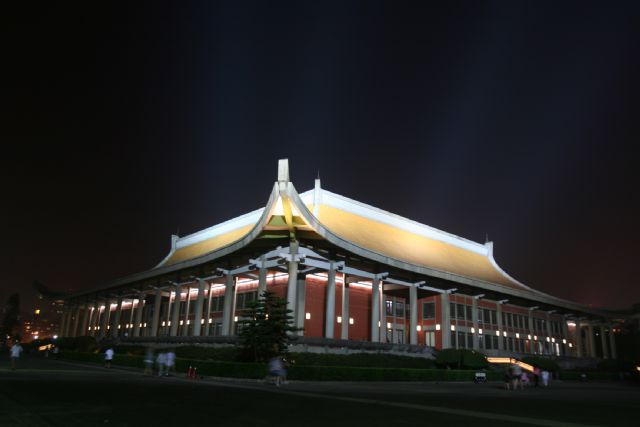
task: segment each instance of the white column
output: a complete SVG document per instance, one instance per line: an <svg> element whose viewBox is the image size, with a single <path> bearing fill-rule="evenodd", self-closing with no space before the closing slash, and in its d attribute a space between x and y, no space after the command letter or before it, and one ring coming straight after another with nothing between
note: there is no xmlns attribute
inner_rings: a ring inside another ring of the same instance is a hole
<svg viewBox="0 0 640 427"><path fill-rule="evenodd" d="M213 284L208 285L208 291L207 306L205 323L204 330L204 335L207 336L210 334L210 326L211 312L212 296L212 292Z"/></svg>
<svg viewBox="0 0 640 427"><path fill-rule="evenodd" d="M346 273L343 277L342 298L342 311L341 315L342 319L341 328L341 339L345 340L349 340L349 287L347 283L347 278Z"/></svg>
<svg viewBox="0 0 640 427"><path fill-rule="evenodd" d="M561 322L562 330L562 336L560 340L562 344L563 352L563 356L569 356L570 354L569 350L568 343L570 339L568 335L567 318L565 314L562 318L562 324ZM567 343L565 344L563 340L566 340Z"/></svg>
<svg viewBox="0 0 640 427"><path fill-rule="evenodd" d="M589 357L596 357L596 354L594 334L592 322L590 321L587 325L588 344L589 346Z"/></svg>
<svg viewBox="0 0 640 427"><path fill-rule="evenodd" d="M81 309L79 304L78 306L77 304L74 318L74 322L72 327L71 336L76 337L74 336L78 336L78 329L81 312Z"/></svg>
<svg viewBox="0 0 640 427"><path fill-rule="evenodd" d="M260 259L260 265L258 273L258 297L260 298L267 289L267 275L268 271L264 266L264 257L263 255Z"/></svg>
<svg viewBox="0 0 640 427"><path fill-rule="evenodd" d="M90 335L88 329L91 321L91 317L93 312L92 307L89 307L88 301L85 305L85 310L83 319L82 328L80 336L85 336Z"/></svg>
<svg viewBox="0 0 640 427"><path fill-rule="evenodd" d="M129 311L129 319L127 324L128 326L127 333L132 336L133 336L133 326L135 319L135 311L134 307L135 303L135 298L131 298L131 307Z"/></svg>
<svg viewBox="0 0 640 427"><path fill-rule="evenodd" d="M548 342L545 338L545 341L548 345L549 350L548 354L554 354L552 341L550 341L552 336L551 323L551 319L550 312L546 312L546 330L547 336L550 340Z"/></svg>
<svg viewBox="0 0 640 427"><path fill-rule="evenodd" d="M152 324L151 329L150 336L158 336L158 331L160 318L160 314L162 297L162 291L158 288L156 291L154 303L154 308Z"/></svg>
<svg viewBox="0 0 640 427"><path fill-rule="evenodd" d="M386 309L384 291L384 283L381 279L380 286L380 294L378 310L380 314L379 339L380 342L386 342Z"/></svg>
<svg viewBox="0 0 640 427"><path fill-rule="evenodd" d="M234 322L235 312L236 292L236 288L234 278L230 271L226 274L225 281L225 289L223 313L222 336L229 336L234 335Z"/></svg>
<svg viewBox="0 0 640 427"><path fill-rule="evenodd" d="M609 327L610 350L610 354L612 359L616 359L617 357L616 345L615 340L615 335L612 324L610 324Z"/></svg>
<svg viewBox="0 0 640 427"><path fill-rule="evenodd" d="M140 325L142 321L142 317L145 301L145 293L141 292L138 297L138 306L136 312L133 330L133 336L136 337L140 336Z"/></svg>
<svg viewBox="0 0 640 427"><path fill-rule="evenodd" d="M599 330L600 328L600 335L601 339L602 351L603 359L605 359L609 358L607 341L606 340L606 336L605 329L606 325L605 324L601 324Z"/></svg>
<svg viewBox="0 0 640 427"><path fill-rule="evenodd" d="M191 289L190 285L187 285L186 290L185 312L184 315L182 332L181 336L186 336L188 335L189 325L189 321L191 301L190 297L191 293Z"/></svg>
<svg viewBox="0 0 640 427"><path fill-rule="evenodd" d="M581 324L580 319L576 319L575 324L576 322L576 338L575 336L576 342L576 353L577 357L583 357L582 338L582 328Z"/></svg>
<svg viewBox="0 0 640 427"><path fill-rule="evenodd" d="M496 306L497 320L497 325L499 333L498 345L498 349L501 350L505 350L504 345L503 329L502 318L502 304L501 302L497 302Z"/></svg>
<svg viewBox="0 0 640 427"><path fill-rule="evenodd" d="M411 345L417 345L418 341L417 332L417 286L411 286L409 290L410 296L409 300L410 306L410 332L409 336Z"/></svg>
<svg viewBox="0 0 640 427"><path fill-rule="evenodd" d="M478 297L472 297L472 319L474 332L472 335L473 349L478 350L479 348L479 339L478 308Z"/></svg>
<svg viewBox="0 0 640 427"><path fill-rule="evenodd" d="M172 305L172 313L170 325L170 329L169 336L178 336L179 317L181 302L181 290L182 288L180 284L176 284L175 289L175 294L174 301Z"/></svg>
<svg viewBox="0 0 640 427"><path fill-rule="evenodd" d="M297 283L298 267L297 254L298 244L295 242L291 242L290 247L290 254L291 258L288 264L288 274L287 297L287 308L293 311L291 314L295 322L297 318Z"/></svg>
<svg viewBox="0 0 640 427"><path fill-rule="evenodd" d="M92 337L97 335L97 330L95 329L99 326L100 312L100 305L97 299L94 303L91 322L90 324L91 326L91 333Z"/></svg>
<svg viewBox="0 0 640 427"><path fill-rule="evenodd" d="M336 284L336 263L331 260L329 264L328 277L326 291L325 325L325 338L334 339L335 306Z"/></svg>
<svg viewBox="0 0 640 427"><path fill-rule="evenodd" d="M379 305L380 294L379 290L380 286L380 280L378 276L375 276L372 280L371 307L371 342L380 342L380 333L379 322L381 322L380 315L380 303Z"/></svg>
<svg viewBox="0 0 640 427"><path fill-rule="evenodd" d="M306 290L306 275L298 273L296 297L296 310L297 316L296 327L300 329L296 333L300 336L304 336L304 324L306 312L305 310Z"/></svg>
<svg viewBox="0 0 640 427"><path fill-rule="evenodd" d="M534 354L536 350L535 351L536 342L534 339L534 322L533 311L530 307L529 311L528 322L529 336L531 337L529 340L530 353Z"/></svg>
<svg viewBox="0 0 640 427"><path fill-rule="evenodd" d="M450 317L449 296L447 292L441 293L441 308L442 322L441 327L442 349L451 348L451 321Z"/></svg>
<svg viewBox="0 0 640 427"><path fill-rule="evenodd" d="M111 304L109 300L105 300L104 310L102 314L102 316L100 328L100 335L102 336L106 336L109 332L108 328L107 330L107 325L109 324L110 310L110 304Z"/></svg>
<svg viewBox="0 0 640 427"><path fill-rule="evenodd" d="M198 278L198 291L195 310L194 311L194 319L193 336L201 336L202 323L203 315L202 317L203 310L205 287L206 284L204 280Z"/></svg>
<svg viewBox="0 0 640 427"><path fill-rule="evenodd" d="M115 314L114 318L113 333L114 336L118 336L121 335L120 332L119 328L121 320L122 304L123 299L121 295L117 299L117 305Z"/></svg>

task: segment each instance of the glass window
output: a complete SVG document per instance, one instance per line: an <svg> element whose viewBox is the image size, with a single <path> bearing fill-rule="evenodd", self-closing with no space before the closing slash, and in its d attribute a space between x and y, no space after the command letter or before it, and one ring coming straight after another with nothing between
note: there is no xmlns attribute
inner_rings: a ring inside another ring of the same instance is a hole
<svg viewBox="0 0 640 427"><path fill-rule="evenodd" d="M404 330L402 329L397 329L396 332L396 342L399 344L403 344L404 342Z"/></svg>
<svg viewBox="0 0 640 427"><path fill-rule="evenodd" d="M469 333L466 334L467 338L467 348L472 349L473 349L473 334Z"/></svg>
<svg viewBox="0 0 640 427"><path fill-rule="evenodd" d="M486 324L490 324L491 322L491 314L489 309L484 309L484 323Z"/></svg>
<svg viewBox="0 0 640 427"><path fill-rule="evenodd" d="M483 311L482 309L478 309L477 311L478 315L478 322L481 323L483 322Z"/></svg>
<svg viewBox="0 0 640 427"><path fill-rule="evenodd" d="M425 345L429 347L435 347L435 332L433 331L428 331L426 332L425 333Z"/></svg>
<svg viewBox="0 0 640 427"><path fill-rule="evenodd" d="M458 342L459 348L465 348L466 342L465 332L458 331Z"/></svg>
<svg viewBox="0 0 640 427"><path fill-rule="evenodd" d="M457 344L456 339L457 335L455 331L451 331L451 347L453 348L457 348Z"/></svg>
<svg viewBox="0 0 640 427"><path fill-rule="evenodd" d="M478 335L478 347L479 349L483 349L484 347L484 335Z"/></svg>
<svg viewBox="0 0 640 427"><path fill-rule="evenodd" d="M404 318L405 313L404 312L404 303L402 302L396 301L396 317L400 317Z"/></svg>
<svg viewBox="0 0 640 427"><path fill-rule="evenodd" d="M485 342L486 348L487 350L491 350L493 348L492 345L492 336L488 334L487 334L483 337L485 337Z"/></svg>
<svg viewBox="0 0 640 427"><path fill-rule="evenodd" d="M457 318L464 320L465 313L465 309L463 304L457 304L456 311L457 309Z"/></svg>
<svg viewBox="0 0 640 427"><path fill-rule="evenodd" d="M449 305L450 313L450 317L452 318L456 318L456 304L454 303L450 303Z"/></svg>
<svg viewBox="0 0 640 427"><path fill-rule="evenodd" d="M497 312L494 310L492 310L491 313L492 323L495 325L497 325Z"/></svg>
<svg viewBox="0 0 640 427"><path fill-rule="evenodd" d="M472 308L472 306L467 305L466 308L466 319L469 321L473 321Z"/></svg>
<svg viewBox="0 0 640 427"><path fill-rule="evenodd" d="M426 302L424 303L423 304L423 319L434 319L435 317L435 303L433 302Z"/></svg>
<svg viewBox="0 0 640 427"><path fill-rule="evenodd" d="M391 316L393 316L393 301L389 300L387 300L385 301L386 307L386 315Z"/></svg>

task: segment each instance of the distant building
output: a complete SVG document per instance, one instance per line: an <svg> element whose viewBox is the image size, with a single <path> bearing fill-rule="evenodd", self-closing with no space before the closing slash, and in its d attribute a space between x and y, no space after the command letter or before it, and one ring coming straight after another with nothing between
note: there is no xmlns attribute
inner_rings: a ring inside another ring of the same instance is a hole
<svg viewBox="0 0 640 427"><path fill-rule="evenodd" d="M480 244L433 228L325 190L317 179L313 189L299 194L289 179L287 160L281 160L276 181L265 207L184 237L172 236L171 251L161 263L152 269L116 280L103 287L66 296L61 328L62 335L125 335L155 340L179 336L200 337L190 340L215 341L215 337L233 337L237 332L237 320L242 317L246 306L263 290L269 289L286 298L299 327L303 327L301 342L325 343L362 341L442 348L475 348L489 354L542 354L583 357L616 357L616 350L611 323L611 314L540 292L517 281L500 268L493 258L493 243Z"/></svg>

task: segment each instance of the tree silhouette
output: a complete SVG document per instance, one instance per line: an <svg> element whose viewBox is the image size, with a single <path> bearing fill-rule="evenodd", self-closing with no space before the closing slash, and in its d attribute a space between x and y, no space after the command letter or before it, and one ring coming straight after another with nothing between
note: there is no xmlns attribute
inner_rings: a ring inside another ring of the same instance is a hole
<svg viewBox="0 0 640 427"><path fill-rule="evenodd" d="M0 325L0 342L5 343L8 338L15 338L18 331L19 325L20 303L20 295L17 293L11 295L8 299L3 311L2 323Z"/></svg>
<svg viewBox="0 0 640 427"><path fill-rule="evenodd" d="M257 362L264 362L276 355L286 353L288 345L296 339L292 334L300 329L293 326L292 310L288 309L286 301L270 291L265 291L258 299L250 304L244 319L240 320L240 328L239 336L244 358Z"/></svg>

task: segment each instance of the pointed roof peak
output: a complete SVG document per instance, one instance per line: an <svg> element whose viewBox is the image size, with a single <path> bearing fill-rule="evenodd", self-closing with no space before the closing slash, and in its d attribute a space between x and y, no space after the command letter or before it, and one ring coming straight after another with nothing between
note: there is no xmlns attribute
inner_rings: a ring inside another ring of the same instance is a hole
<svg viewBox="0 0 640 427"><path fill-rule="evenodd" d="M289 168L288 159L279 159L278 164L278 181L281 182L289 182Z"/></svg>

